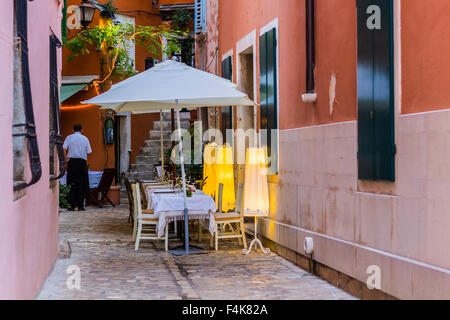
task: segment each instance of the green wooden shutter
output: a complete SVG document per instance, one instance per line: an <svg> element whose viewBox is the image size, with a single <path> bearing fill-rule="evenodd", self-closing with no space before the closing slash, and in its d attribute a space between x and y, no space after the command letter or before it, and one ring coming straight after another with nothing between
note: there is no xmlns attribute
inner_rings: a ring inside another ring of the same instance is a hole
<svg viewBox="0 0 450 320"><path fill-rule="evenodd" d="M260 36L260 81L261 129L266 129L268 134L267 139L261 139L264 144L264 140L266 140L268 152L269 160L276 163L271 163L272 168L277 168L277 157L278 149L277 144L272 144L272 136L275 137L275 141L278 141L277 132L278 127L277 114L277 64L276 47L277 43L276 34L276 30L275 28Z"/></svg>
<svg viewBox="0 0 450 320"><path fill-rule="evenodd" d="M393 29L392 0L357 0L358 14L358 175L361 180L382 180L395 181L395 148L394 125L393 46ZM369 10L369 6L378 6L371 8L379 9L380 28L368 27L368 19L376 15L375 11Z"/></svg>
<svg viewBox="0 0 450 320"><path fill-rule="evenodd" d="M227 141L226 137L226 133L227 129L232 129L232 108L231 106L221 107L222 119L221 127L224 141L224 142L228 142L231 143L231 141ZM232 81L232 58L231 56L226 59L222 61L222 77L231 81Z"/></svg>

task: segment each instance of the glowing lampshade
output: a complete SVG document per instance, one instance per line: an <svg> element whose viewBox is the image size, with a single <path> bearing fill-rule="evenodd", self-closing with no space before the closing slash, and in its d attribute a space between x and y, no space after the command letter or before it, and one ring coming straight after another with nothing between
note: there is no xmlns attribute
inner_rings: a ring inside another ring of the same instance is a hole
<svg viewBox="0 0 450 320"><path fill-rule="evenodd" d="M227 212L235 208L236 205L234 181L233 158L233 154L231 146L227 145L223 146L219 146L217 150L216 167L217 180L216 181L217 190L220 183L224 184L223 185L222 206L223 212ZM216 197L216 204L218 207L218 197Z"/></svg>
<svg viewBox="0 0 450 320"><path fill-rule="evenodd" d="M216 189L216 162L217 148L217 144L213 143L205 145L204 152L203 175L203 179L207 178L202 191L206 194L211 195L209 196L215 197Z"/></svg>
<svg viewBox="0 0 450 320"><path fill-rule="evenodd" d="M244 215L249 216L268 216L269 210L269 197L267 175L267 160L266 153L264 148L249 148L246 152L245 177L244 198Z"/></svg>

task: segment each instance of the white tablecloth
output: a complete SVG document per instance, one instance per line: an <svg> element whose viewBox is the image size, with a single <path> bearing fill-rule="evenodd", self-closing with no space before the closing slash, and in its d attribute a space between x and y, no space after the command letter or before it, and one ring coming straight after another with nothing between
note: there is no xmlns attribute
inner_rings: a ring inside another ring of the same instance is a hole
<svg viewBox="0 0 450 320"><path fill-rule="evenodd" d="M147 209L152 209L152 194L155 193L174 193L174 190L171 188L160 187L156 188L151 186L146 186L145 189L146 196L148 201L148 205Z"/></svg>
<svg viewBox="0 0 450 320"><path fill-rule="evenodd" d="M184 220L184 199L182 194L172 194L153 192L151 195L151 201L149 201L149 209L154 209L154 214L159 218L158 225L158 236L163 237L166 224L172 221L180 220ZM197 192L192 194L194 195L187 198L187 203L189 218L189 220L204 219L209 219L209 230L212 235L217 230L213 213L218 210L212 197L201 192Z"/></svg>
<svg viewBox="0 0 450 320"><path fill-rule="evenodd" d="M101 179L103 172L104 171L89 171L88 174L89 180L89 184L90 188L96 188L98 185ZM60 179L60 183L65 185L67 184L66 179L67 181L67 173L65 173L65 175Z"/></svg>

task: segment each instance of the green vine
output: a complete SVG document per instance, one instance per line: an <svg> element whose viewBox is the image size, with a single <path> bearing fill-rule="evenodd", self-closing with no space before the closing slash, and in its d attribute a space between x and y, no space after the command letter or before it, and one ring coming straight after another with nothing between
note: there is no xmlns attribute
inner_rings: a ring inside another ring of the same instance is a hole
<svg viewBox="0 0 450 320"><path fill-rule="evenodd" d="M110 13L118 13L119 11L119 9L118 8L114 6L114 1L112 0L106 0L108 1L104 4L102 4L104 10Z"/></svg>
<svg viewBox="0 0 450 320"><path fill-rule="evenodd" d="M63 209L71 207L70 206L69 198L70 196L70 186L59 183L59 207Z"/></svg>
<svg viewBox="0 0 450 320"><path fill-rule="evenodd" d="M102 81L110 77L121 79L135 74L134 63L129 54L129 50L133 42L147 49L152 55L157 56L164 52L175 52L180 51L173 42L169 41L167 47L164 47L162 40L163 35L168 38L185 36L185 32L164 29L163 27L155 26L146 26L126 24L115 24L109 20L104 27L97 26L89 27L81 31L73 38L66 43L66 47L71 51L68 61L80 55L89 55L95 50L103 52L106 58L106 62L109 66L108 73Z"/></svg>
<svg viewBox="0 0 450 320"><path fill-rule="evenodd" d="M192 34L192 28L194 24L194 19L193 15L189 10L185 9L179 9L175 11L172 17L171 25L173 29L179 30L185 33L185 36L181 37L173 37L170 41L172 48L176 48L176 51L170 52L169 50L169 55L174 55L179 54L182 62L188 65L192 64L191 58L192 56L192 50L194 42L194 38Z"/></svg>

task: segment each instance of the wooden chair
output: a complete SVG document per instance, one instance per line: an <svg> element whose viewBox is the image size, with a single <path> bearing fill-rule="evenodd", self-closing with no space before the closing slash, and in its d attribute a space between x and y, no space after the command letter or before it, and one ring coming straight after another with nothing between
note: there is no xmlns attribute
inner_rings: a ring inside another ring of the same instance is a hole
<svg viewBox="0 0 450 320"><path fill-rule="evenodd" d="M148 202L145 190L145 188L141 180L136 180L138 184L141 198L142 207L145 209L147 209L148 206Z"/></svg>
<svg viewBox="0 0 450 320"><path fill-rule="evenodd" d="M236 212L222 213L222 206L223 184L219 184L218 197L218 213L215 213L214 215L216 223L216 231L214 235L215 245L215 250L218 251L218 240L220 239L239 238L239 243L243 242L244 249L248 248L245 235L244 220L242 209L242 204L244 185L239 182L236 203ZM226 225L230 226L231 232L226 232ZM211 247L213 239L211 236ZM235 229L231 227L233 225L235 225Z"/></svg>
<svg viewBox="0 0 450 320"><path fill-rule="evenodd" d="M114 207L115 207L114 203L108 198L107 194L111 187L113 181L116 175L116 168L108 168L104 170L102 176L98 185L96 188L91 189L90 195L89 204L95 204L102 208L102 203L105 199ZM98 198L99 192L101 196L100 201Z"/></svg>
<svg viewBox="0 0 450 320"><path fill-rule="evenodd" d="M141 197L139 188L136 184L132 184L133 195L134 201L134 222L133 237L133 241L135 241L135 250L137 251L139 248L139 244L141 240L158 240L165 239L165 251L168 251L168 224L166 224L165 230L165 234L164 238L159 238L158 235L157 227L159 219L154 214L153 210L142 209Z"/></svg>
<svg viewBox="0 0 450 320"><path fill-rule="evenodd" d="M126 177L123 178L125 184L128 200L129 214L128 221L129 223L133 222L134 216L134 204L133 193L130 181L128 181L130 180Z"/></svg>

